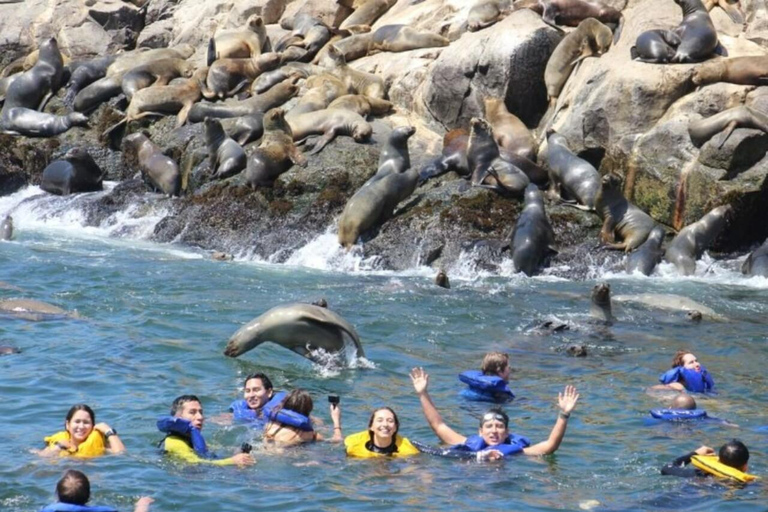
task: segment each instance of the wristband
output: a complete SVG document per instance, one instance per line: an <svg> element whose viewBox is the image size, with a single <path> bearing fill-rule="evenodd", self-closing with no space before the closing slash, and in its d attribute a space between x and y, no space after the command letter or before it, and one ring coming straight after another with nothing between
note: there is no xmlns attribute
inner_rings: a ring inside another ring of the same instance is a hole
<svg viewBox="0 0 768 512"><path fill-rule="evenodd" d="M115 435L117 435L117 431L114 429L111 428L105 432L104 435L105 439L107 439L112 436Z"/></svg>
<svg viewBox="0 0 768 512"><path fill-rule="evenodd" d="M570 418L570 413L568 413L560 412L559 415L560 418L566 419L566 420Z"/></svg>

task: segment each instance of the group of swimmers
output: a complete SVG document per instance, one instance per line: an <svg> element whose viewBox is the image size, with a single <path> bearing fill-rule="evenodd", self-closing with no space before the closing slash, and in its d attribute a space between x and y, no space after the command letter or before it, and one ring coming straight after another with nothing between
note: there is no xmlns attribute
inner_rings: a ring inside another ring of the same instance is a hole
<svg viewBox="0 0 768 512"><path fill-rule="evenodd" d="M457 432L445 423L428 392L429 376L423 368L414 368L409 375L428 423L439 439L455 454L467 454L480 460L496 460L517 454L542 455L554 453L563 441L569 419L579 399L575 386L567 385L557 398L559 413L548 438L534 444L526 437L509 432L509 416L498 406L492 407L481 417L477 434L466 436ZM228 413L214 417L213 421L221 423L240 422L263 431L264 441L287 446L325 440L313 427L313 400L306 391L297 388L289 393L276 391L269 377L261 372L245 377L243 397L231 403ZM250 445L245 442L233 456L218 459L208 450L202 433L205 417L200 399L194 395L181 395L172 402L169 415L158 418L157 429L166 435L161 444L165 453L183 462L246 466L255 464ZM344 443L347 455L354 457L404 457L431 450L428 446L412 442L399 434L400 424L397 414L390 407L381 407L371 413L367 429L344 438L342 434L341 413L338 397L329 396L330 414L333 424L333 434L327 441ZM64 430L46 438L46 447L38 453L45 456L95 457L108 453L119 454L126 449L116 430L105 423L96 423L94 411L85 404L72 406L66 417ZM671 462L662 469L662 474L685 476L712 475L747 483L756 477L747 473L749 450L740 441L733 440L722 447L717 455L712 448L704 446ZM684 392L711 392L714 388L714 380L691 352L681 351L675 355L672 368L660 377L661 385L654 387L682 392L669 409L663 409L660 418L682 420L698 418L695 400ZM462 373L460 379L468 385L465 395L474 400L502 403L515 397L509 387L510 368L508 354L492 351L484 357L481 369ZM45 508L44 512L105 512L113 509L87 506L88 492L71 493L72 488L87 488L87 477L69 470L57 487L58 502ZM136 511L147 511L152 499L143 496L136 505Z"/></svg>

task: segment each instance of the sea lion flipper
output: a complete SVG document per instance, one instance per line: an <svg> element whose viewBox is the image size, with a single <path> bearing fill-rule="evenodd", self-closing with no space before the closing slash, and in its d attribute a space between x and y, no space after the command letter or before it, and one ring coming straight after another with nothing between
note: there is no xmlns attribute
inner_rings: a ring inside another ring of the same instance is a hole
<svg viewBox="0 0 768 512"><path fill-rule="evenodd" d="M41 112L43 111L48 102L52 97L54 92L50 91L44 96L37 110Z"/></svg>
<svg viewBox="0 0 768 512"><path fill-rule="evenodd" d="M617 44L620 38L621 34L623 30L624 22L624 15L620 16L619 21L615 29L614 34L613 41L613 45Z"/></svg>
<svg viewBox="0 0 768 512"><path fill-rule="evenodd" d="M194 103L188 103L180 110L177 116L177 127L183 126L186 122L190 111L194 105Z"/></svg>
<svg viewBox="0 0 768 512"><path fill-rule="evenodd" d="M726 127L724 131L725 134L722 141L721 142L718 147L718 149L721 149L731 134L737 126L737 122L734 120L729 123Z"/></svg>
<svg viewBox="0 0 768 512"><path fill-rule="evenodd" d="M314 146L312 150L308 151L307 150L307 154L312 155L319 153L323 148L335 138L336 134L335 129L331 129L325 133L322 137L320 137Z"/></svg>
<svg viewBox="0 0 768 512"><path fill-rule="evenodd" d="M216 47L215 40L212 36L209 40L207 55L207 66L210 67L216 59Z"/></svg>
<svg viewBox="0 0 768 512"><path fill-rule="evenodd" d="M725 0L719 0L717 3L726 13L733 22L737 24L744 25L745 23L744 13L741 10L740 3L738 2L732 4Z"/></svg>
<svg viewBox="0 0 768 512"><path fill-rule="evenodd" d="M303 167L307 167L307 160L305 156L301 153L295 145L291 144L291 146L288 150L288 156L291 161L296 165Z"/></svg>

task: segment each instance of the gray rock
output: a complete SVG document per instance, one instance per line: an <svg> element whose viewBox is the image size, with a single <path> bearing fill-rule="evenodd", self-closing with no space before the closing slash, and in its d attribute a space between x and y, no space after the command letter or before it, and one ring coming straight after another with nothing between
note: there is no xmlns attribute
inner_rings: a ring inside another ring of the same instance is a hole
<svg viewBox="0 0 768 512"><path fill-rule="evenodd" d="M724 143L725 132L719 133L702 146L698 161L707 166L728 171L726 179L730 179L739 173L751 167L763 158L768 150L768 134L756 129L735 129Z"/></svg>

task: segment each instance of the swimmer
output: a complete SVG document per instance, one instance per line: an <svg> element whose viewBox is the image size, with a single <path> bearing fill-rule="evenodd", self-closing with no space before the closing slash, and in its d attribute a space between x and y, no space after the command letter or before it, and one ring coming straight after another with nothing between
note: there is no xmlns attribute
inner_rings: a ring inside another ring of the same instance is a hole
<svg viewBox="0 0 768 512"><path fill-rule="evenodd" d="M682 394L675 397L670 405L670 409L685 410L696 410L697 406L695 399L690 395L686 394Z"/></svg>
<svg viewBox="0 0 768 512"><path fill-rule="evenodd" d="M64 425L65 429L51 436L45 437L46 447L38 453L43 456L57 456L94 457L103 455L107 453L119 454L125 451L125 447L116 430L105 423L96 423L94 411L88 405L78 404L71 407L66 416Z"/></svg>
<svg viewBox="0 0 768 512"><path fill-rule="evenodd" d="M523 453L527 455L544 455L553 453L559 448L566 431L568 419L580 396L574 386L566 386L563 393L558 395L559 414L555 424L547 440L531 445L526 437L509 434L508 416L498 408L491 409L481 418L478 434L467 437L456 432L445 423L433 403L427 391L429 375L421 368L414 368L410 374L414 388L419 397L426 418L436 435L445 443L453 445L453 449L478 453L478 459L496 460L508 455Z"/></svg>
<svg viewBox="0 0 768 512"><path fill-rule="evenodd" d="M702 409L698 409L696 401L693 396L685 393L680 393L672 401L668 409L655 409L650 411L651 416L657 420L662 420L675 422L698 421L702 421L715 422L730 427L738 427L738 425L722 419L710 416Z"/></svg>
<svg viewBox="0 0 768 512"><path fill-rule="evenodd" d="M755 480L755 476L747 474L748 468L749 450L741 441L734 439L721 447L717 455L713 449L707 446L702 446L692 452L678 458L661 469L662 475L668 475L684 477L705 476L714 476L731 478L743 483Z"/></svg>
<svg viewBox="0 0 768 512"><path fill-rule="evenodd" d="M695 355L686 351L681 350L676 353L672 363L672 369L664 373L659 379L662 384L654 386L650 389L669 389L677 391L702 392L712 392L714 387L714 382L711 376L705 367L701 365Z"/></svg>
<svg viewBox="0 0 768 512"><path fill-rule="evenodd" d="M269 413L270 422L265 426L264 438L283 446L289 446L324 440L323 436L314 430L310 417L313 407L313 402L310 394L300 388L291 392L282 402L274 407ZM341 411L338 403L330 403L330 413L333 423L333 437L328 440L334 442L339 442L343 439L341 425Z"/></svg>
<svg viewBox="0 0 768 512"><path fill-rule="evenodd" d="M229 412L212 418L214 423L229 425L232 421L249 423L253 427L263 429L267 422L265 411L266 406L272 401L275 405L285 397L286 393L275 393L272 383L268 376L263 373L252 373L245 378L243 390L243 398L235 401L229 406Z"/></svg>
<svg viewBox="0 0 768 512"><path fill-rule="evenodd" d="M472 370L461 373L458 378L470 387L462 391L462 396L471 400L498 402L503 402L513 399L515 395L508 386L511 371L508 354L497 352L489 352L484 357L480 371Z"/></svg>
<svg viewBox="0 0 768 512"><path fill-rule="evenodd" d="M76 470L67 470L58 482L56 486L56 496L58 501L43 508L40 512L59 512L77 510L84 512L94 511L103 512L118 512L110 507L104 507L88 506L87 503L90 498L90 482L85 474ZM149 497L140 497L137 501L134 508L134 512L147 512L154 500Z"/></svg>
<svg viewBox="0 0 768 512"><path fill-rule="evenodd" d="M344 439L347 456L366 458L385 456L403 457L420 453L418 449L406 438L399 435L400 422L395 412L390 407L382 407L373 411L370 417L367 430L348 436Z"/></svg>
<svg viewBox="0 0 768 512"><path fill-rule="evenodd" d="M201 433L205 419L202 406L199 398L193 395L181 395L174 400L170 411L171 417L162 417L157 423L158 429L168 434L162 442L165 452L174 457L189 463L207 463L217 465L232 465L245 466L254 464L256 460L248 453L238 453L226 459L213 459L209 453Z"/></svg>

